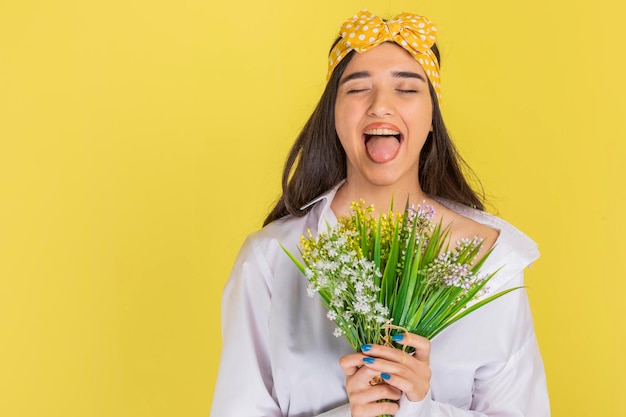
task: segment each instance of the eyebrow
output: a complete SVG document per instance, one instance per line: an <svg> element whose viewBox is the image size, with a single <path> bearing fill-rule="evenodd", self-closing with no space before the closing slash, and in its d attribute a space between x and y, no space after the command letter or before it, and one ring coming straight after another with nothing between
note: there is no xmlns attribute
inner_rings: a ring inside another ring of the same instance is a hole
<svg viewBox="0 0 626 417"><path fill-rule="evenodd" d="M371 74L367 71L359 71L361 72L356 72L348 75L345 77L340 81L340 85L342 85L349 81L356 79L368 78Z"/></svg>
<svg viewBox="0 0 626 417"><path fill-rule="evenodd" d="M414 78L422 80L423 82L427 82L424 76L418 73L406 71L400 71L398 72L392 72L392 76L399 78Z"/></svg>
<svg viewBox="0 0 626 417"><path fill-rule="evenodd" d="M411 78L418 79L426 83L425 77L418 73L407 71L395 71L391 73L393 77L398 78ZM366 78L370 77L370 73L367 71L362 71L358 72L355 72L346 76L340 81L340 86L351 80L358 79Z"/></svg>

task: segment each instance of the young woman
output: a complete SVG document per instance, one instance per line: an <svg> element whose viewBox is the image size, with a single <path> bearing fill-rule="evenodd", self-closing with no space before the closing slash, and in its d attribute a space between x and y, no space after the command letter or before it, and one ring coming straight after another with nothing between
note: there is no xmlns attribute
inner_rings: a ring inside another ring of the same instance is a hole
<svg viewBox="0 0 626 417"><path fill-rule="evenodd" d="M424 17L404 13L386 21L363 10L343 24L338 41L333 45L329 58L329 80L319 103L290 152L283 176L283 195L266 220L264 228L248 237L241 249L223 295L223 348L219 373L212 405L212 417L313 416L363 417L390 414L398 416L549 416L549 406L543 366L536 339L526 293L519 289L483 307L446 329L432 341L406 332L399 342L416 348L414 356L408 356L399 349L369 344L355 354L345 340L333 336L333 326L319 300L307 296L307 282L280 247L296 248L300 237L309 229L314 233L348 212L351 202L362 199L378 208L388 208L392 198L433 206L438 220L451 227L453 242L465 237L484 237L483 251L496 247L482 269L485 273L503 267L490 283L490 292L523 285L523 269L538 257L536 244L510 224L483 211L482 202L464 178L461 161L447 133L439 109L439 58L435 43L436 28ZM381 375L386 384L370 385L371 379Z"/></svg>

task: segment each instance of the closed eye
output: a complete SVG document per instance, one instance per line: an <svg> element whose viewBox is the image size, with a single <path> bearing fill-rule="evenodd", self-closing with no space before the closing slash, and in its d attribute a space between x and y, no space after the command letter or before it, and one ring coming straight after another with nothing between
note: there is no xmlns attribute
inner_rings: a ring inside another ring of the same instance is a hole
<svg viewBox="0 0 626 417"><path fill-rule="evenodd" d="M346 92L348 94L354 94L366 91L369 89L351 89Z"/></svg>

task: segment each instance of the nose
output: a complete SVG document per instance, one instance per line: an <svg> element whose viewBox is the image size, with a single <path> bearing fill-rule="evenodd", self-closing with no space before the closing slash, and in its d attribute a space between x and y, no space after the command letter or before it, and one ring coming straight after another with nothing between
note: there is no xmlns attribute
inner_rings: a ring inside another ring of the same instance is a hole
<svg viewBox="0 0 626 417"><path fill-rule="evenodd" d="M393 114L393 104L391 98L387 92L379 90L375 90L371 96L371 100L368 111L369 115L376 117L382 117L387 116Z"/></svg>

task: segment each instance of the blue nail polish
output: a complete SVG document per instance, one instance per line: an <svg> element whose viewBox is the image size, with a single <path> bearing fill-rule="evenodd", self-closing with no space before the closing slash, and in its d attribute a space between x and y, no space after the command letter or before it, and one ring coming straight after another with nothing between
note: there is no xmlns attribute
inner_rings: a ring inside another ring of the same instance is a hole
<svg viewBox="0 0 626 417"><path fill-rule="evenodd" d="M375 359L372 357L365 357L364 359L363 357L363 362L367 364L373 364Z"/></svg>
<svg viewBox="0 0 626 417"><path fill-rule="evenodd" d="M385 380L389 380L391 377L392 376L386 373L381 373L381 378Z"/></svg>
<svg viewBox="0 0 626 417"><path fill-rule="evenodd" d="M404 335L402 334L392 335L392 341L398 342L403 340L404 339Z"/></svg>
<svg viewBox="0 0 626 417"><path fill-rule="evenodd" d="M363 352L367 352L371 350L371 345L369 344L365 344L361 346L361 351Z"/></svg>

